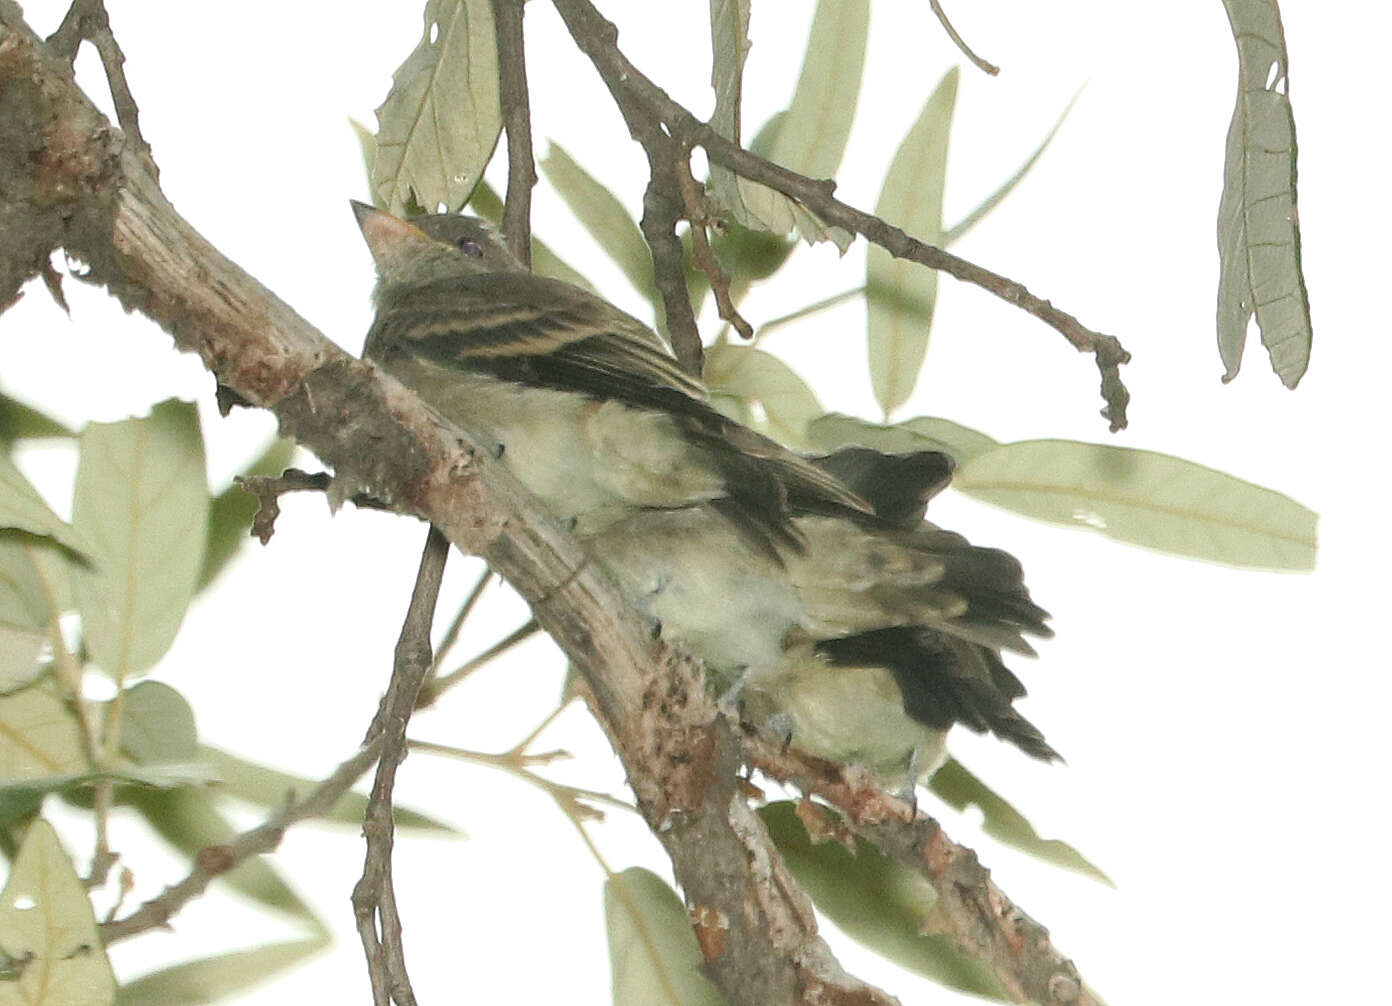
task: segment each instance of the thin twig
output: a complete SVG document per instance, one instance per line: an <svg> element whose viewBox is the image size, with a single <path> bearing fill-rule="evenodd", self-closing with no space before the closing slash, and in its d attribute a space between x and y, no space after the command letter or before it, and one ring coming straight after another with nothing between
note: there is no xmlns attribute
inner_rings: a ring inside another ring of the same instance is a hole
<svg viewBox="0 0 1392 1006"><path fill-rule="evenodd" d="M754 338L754 329L738 312L730 292L730 278L720 266L708 242L706 229L710 221L704 205L704 194L691 172L689 148L675 166L692 239L692 263L706 275L717 304L719 317L737 330L746 341Z"/></svg>
<svg viewBox="0 0 1392 1006"><path fill-rule="evenodd" d="M382 751L364 819L366 850L363 874L352 892L352 901L377 1006L414 1006L416 1001L405 966L401 927L392 879L392 851L394 840L392 797L397 767L406 754L406 729L421 686L431 666L431 625L450 545L444 534L433 525L428 533L411 599L396 647L391 681L367 734L365 744L382 738Z"/></svg>
<svg viewBox="0 0 1392 1006"><path fill-rule="evenodd" d="M457 641L463 626L495 574L486 565L484 570L457 612L433 655L431 671L433 675L438 671L444 659L453 648Z"/></svg>
<svg viewBox="0 0 1392 1006"><path fill-rule="evenodd" d="M153 159L150 147L144 138L139 125L139 110L124 74L125 57L112 32L103 0L75 0L58 29L46 41L56 52L71 65L82 40L90 41L99 54L111 93L119 124L132 147L147 164L153 175L158 178L158 168Z"/></svg>
<svg viewBox="0 0 1392 1006"><path fill-rule="evenodd" d="M453 687L476 670L540 631L540 626L534 619L529 621L453 671L430 679L423 685L417 699L417 709L433 705L443 693Z"/></svg>
<svg viewBox="0 0 1392 1006"><path fill-rule="evenodd" d="M377 760L383 743L380 736L345 761L302 799L289 802L262 824L242 833L226 843L201 849L195 858L194 868L186 877L120 920L103 924L98 928L106 946L149 930L163 927L186 904L203 893L213 880L253 856L271 852L278 846L286 830L295 823L327 814L347 791Z"/></svg>
<svg viewBox="0 0 1392 1006"><path fill-rule="evenodd" d="M525 0L492 0L499 65L500 100L507 137L509 170L502 229L515 256L525 265L531 265L530 217L531 194L537 180L532 145L528 87L526 79L523 22Z"/></svg>
<svg viewBox="0 0 1392 1006"><path fill-rule="evenodd" d="M798 321L803 318L835 306L852 298L864 295L867 288L863 285L854 289L846 290L762 323L758 328L757 335L761 339L773 331Z"/></svg>
<svg viewBox="0 0 1392 1006"><path fill-rule="evenodd" d="M326 472L308 473L297 468L287 468L278 476L235 476L233 482L257 498L259 505L249 532L266 545L274 533L275 523L280 513L278 498L286 493L303 491L330 492L334 483L333 477ZM368 509L389 509L385 503L363 493L356 493L350 499L356 507Z"/></svg>
<svg viewBox="0 0 1392 1006"><path fill-rule="evenodd" d="M983 59L973 52L954 28L938 0L930 0L931 8L949 37L959 49L973 64L986 73L993 76L998 75L1000 71L999 67Z"/></svg>
<svg viewBox="0 0 1392 1006"><path fill-rule="evenodd" d="M1129 394L1120 379L1119 367L1131 358L1116 338L1087 329L1074 316L1060 310L1019 283L914 238L880 218L835 199L833 181L811 179L766 160L721 137L708 123L699 120L638 70L617 47L617 29L587 0L553 0L577 45L590 58L625 116L631 132L647 147L644 137L656 133L671 142L703 147L711 161L795 199L827 223L861 235L896 256L942 271L981 288L1041 319L1065 337L1077 350L1093 354L1102 377L1101 394L1107 404L1103 412L1114 432L1125 427Z"/></svg>

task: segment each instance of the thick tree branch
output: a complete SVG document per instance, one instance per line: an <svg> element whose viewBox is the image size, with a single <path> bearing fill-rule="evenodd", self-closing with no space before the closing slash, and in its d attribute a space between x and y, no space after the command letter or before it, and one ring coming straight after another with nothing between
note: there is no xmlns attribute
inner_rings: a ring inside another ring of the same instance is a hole
<svg viewBox="0 0 1392 1006"><path fill-rule="evenodd" d="M651 135L660 135L667 142L703 147L711 160L748 179L764 184L798 201L826 222L861 235L895 255L933 268L980 287L1041 319L1062 334L1077 350L1093 354L1102 377L1101 394L1107 404L1103 412L1114 432L1125 427L1129 394L1120 379L1119 367L1131 358L1116 338L1086 329L1076 317L1058 309L1017 282L916 239L878 217L841 202L834 197L835 182L807 178L753 154L719 135L709 124L696 118L630 63L617 46L617 29L587 0L553 0L579 48L589 56L619 106L634 137L648 149Z"/></svg>

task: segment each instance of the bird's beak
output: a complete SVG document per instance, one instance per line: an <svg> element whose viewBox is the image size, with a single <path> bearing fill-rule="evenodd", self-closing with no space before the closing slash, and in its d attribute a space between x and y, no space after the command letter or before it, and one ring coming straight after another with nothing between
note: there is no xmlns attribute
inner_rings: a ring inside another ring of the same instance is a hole
<svg viewBox="0 0 1392 1006"><path fill-rule="evenodd" d="M429 236L413 225L386 212L356 200L349 200L365 240L373 256L379 271L386 271L417 248L436 243Z"/></svg>

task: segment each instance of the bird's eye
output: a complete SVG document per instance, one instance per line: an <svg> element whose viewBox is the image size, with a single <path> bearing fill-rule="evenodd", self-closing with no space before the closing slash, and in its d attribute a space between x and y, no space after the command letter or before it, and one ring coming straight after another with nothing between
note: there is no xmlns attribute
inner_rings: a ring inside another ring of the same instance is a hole
<svg viewBox="0 0 1392 1006"><path fill-rule="evenodd" d="M469 257L474 258L479 258L483 257L484 251L482 245L478 242L469 238L461 238L456 243L459 250Z"/></svg>

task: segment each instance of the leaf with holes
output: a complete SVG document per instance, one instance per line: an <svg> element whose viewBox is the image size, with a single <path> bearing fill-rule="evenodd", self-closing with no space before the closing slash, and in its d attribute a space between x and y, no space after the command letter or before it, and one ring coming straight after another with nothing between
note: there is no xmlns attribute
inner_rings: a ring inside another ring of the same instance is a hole
<svg viewBox="0 0 1392 1006"><path fill-rule="evenodd" d="M1218 218L1220 269L1217 320L1220 355L1225 367L1224 382L1234 378L1239 370L1250 322L1254 314L1274 370L1287 387L1295 388L1309 364L1313 327L1302 270L1296 194L1296 145L1294 121L1287 92L1287 54L1276 0L1224 0L1239 54L1239 91L1227 138L1224 183Z"/></svg>
<svg viewBox="0 0 1392 1006"><path fill-rule="evenodd" d="M428 0L425 9L425 30L418 45L394 74L392 89L376 113L379 125L371 177L376 203L401 216L412 199L432 212L442 205L447 212L458 212L478 183L498 141L502 127L495 32L490 0Z"/></svg>
<svg viewBox="0 0 1392 1006"><path fill-rule="evenodd" d="M928 786L934 794L960 812L971 806L978 807L983 816L983 830L994 839L1047 863L1082 874L1109 886L1115 886L1108 876L1071 846L1060 840L1042 838L1026 818L1012 805L954 759L949 759L930 779Z"/></svg>
<svg viewBox="0 0 1392 1006"><path fill-rule="evenodd" d="M50 824L39 818L29 825L0 898L0 945L11 960L15 978L0 982L0 1006L109 1006L116 992L115 978L99 936L89 896Z"/></svg>
<svg viewBox="0 0 1392 1006"><path fill-rule="evenodd" d="M831 178L839 167L857 103L865 55L869 13L868 0L821 0L816 11L794 98L782 121L768 159L811 178ZM796 229L807 242L831 240L844 252L853 236L838 227L829 227L796 201L770 188L737 176L719 165L711 165L712 194L739 225L782 235ZM718 101L712 125L725 137L739 143L739 99L742 68L749 44L747 34L748 4L712 3L712 40L716 56L712 79Z"/></svg>

